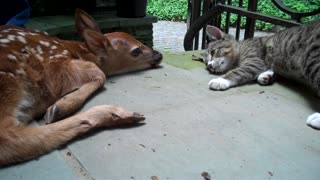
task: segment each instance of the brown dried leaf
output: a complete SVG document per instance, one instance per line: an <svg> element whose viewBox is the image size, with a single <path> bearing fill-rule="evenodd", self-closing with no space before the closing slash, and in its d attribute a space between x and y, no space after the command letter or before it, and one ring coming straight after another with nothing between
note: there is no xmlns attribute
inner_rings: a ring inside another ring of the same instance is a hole
<svg viewBox="0 0 320 180"><path fill-rule="evenodd" d="M156 176L152 176L151 179L154 180L158 180L160 179Z"/></svg>
<svg viewBox="0 0 320 180"><path fill-rule="evenodd" d="M211 176L206 172L201 173L202 177L203 175L204 180L211 180Z"/></svg>
<svg viewBox="0 0 320 180"><path fill-rule="evenodd" d="M197 61L204 62L204 59L200 57L193 55L192 54L192 59L193 61Z"/></svg>

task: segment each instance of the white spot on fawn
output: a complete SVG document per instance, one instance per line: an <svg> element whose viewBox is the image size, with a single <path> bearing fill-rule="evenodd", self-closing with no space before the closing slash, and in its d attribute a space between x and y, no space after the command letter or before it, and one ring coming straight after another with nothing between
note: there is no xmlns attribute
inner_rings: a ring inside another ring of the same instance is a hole
<svg viewBox="0 0 320 180"><path fill-rule="evenodd" d="M31 52L32 54L36 54L36 50L32 48L28 47L25 47L27 51Z"/></svg>
<svg viewBox="0 0 320 180"><path fill-rule="evenodd" d="M0 39L0 43L9 43L10 41L11 40L5 39Z"/></svg>
<svg viewBox="0 0 320 180"><path fill-rule="evenodd" d="M14 75L12 73L8 73L6 72L0 71L0 77L2 75L6 75L11 77L14 78Z"/></svg>
<svg viewBox="0 0 320 180"><path fill-rule="evenodd" d="M25 36L27 34L23 32L18 32L16 33L22 36Z"/></svg>
<svg viewBox="0 0 320 180"><path fill-rule="evenodd" d="M8 57L8 59L15 61L17 60L16 56L15 56L11 54L10 54L6 57Z"/></svg>
<svg viewBox="0 0 320 180"><path fill-rule="evenodd" d="M58 58L60 58L65 57L65 56L61 54L56 54L58 55L50 56L49 55L49 59Z"/></svg>
<svg viewBox="0 0 320 180"><path fill-rule="evenodd" d="M35 55L35 56L38 60L42 62L44 59L43 57L38 54Z"/></svg>
<svg viewBox="0 0 320 180"><path fill-rule="evenodd" d="M61 54L58 54L54 56L56 58L65 57Z"/></svg>
<svg viewBox="0 0 320 180"><path fill-rule="evenodd" d="M15 35L8 35L7 39L11 41L14 41L16 37Z"/></svg>
<svg viewBox="0 0 320 180"><path fill-rule="evenodd" d="M45 41L39 41L40 44L45 46L48 47L50 46L50 43Z"/></svg>
<svg viewBox="0 0 320 180"><path fill-rule="evenodd" d="M52 50L57 49L57 46L54 45L52 46L51 47Z"/></svg>
<svg viewBox="0 0 320 180"><path fill-rule="evenodd" d="M68 53L67 49L66 51L65 49L62 53L63 55L67 55Z"/></svg>
<svg viewBox="0 0 320 180"><path fill-rule="evenodd" d="M11 31L21 31L19 29L13 28L9 28L4 30L1 32L7 33Z"/></svg>
<svg viewBox="0 0 320 180"><path fill-rule="evenodd" d="M25 71L21 68L17 70L16 69L16 73L22 75L26 75Z"/></svg>
<svg viewBox="0 0 320 180"><path fill-rule="evenodd" d="M29 32L28 34L32 36L35 36L39 34L35 33Z"/></svg>
<svg viewBox="0 0 320 180"><path fill-rule="evenodd" d="M10 76L11 78L15 78L13 74L11 73L0 71L0 77L1 75L6 76Z"/></svg>
<svg viewBox="0 0 320 180"><path fill-rule="evenodd" d="M84 46L80 45L80 48L83 50L87 50Z"/></svg>
<svg viewBox="0 0 320 180"><path fill-rule="evenodd" d="M44 53L43 52L41 47L40 46L39 44L36 48L37 52L40 54Z"/></svg>
<svg viewBox="0 0 320 180"><path fill-rule="evenodd" d="M27 43L25 38L22 36L17 36L17 39L21 42L25 44Z"/></svg>

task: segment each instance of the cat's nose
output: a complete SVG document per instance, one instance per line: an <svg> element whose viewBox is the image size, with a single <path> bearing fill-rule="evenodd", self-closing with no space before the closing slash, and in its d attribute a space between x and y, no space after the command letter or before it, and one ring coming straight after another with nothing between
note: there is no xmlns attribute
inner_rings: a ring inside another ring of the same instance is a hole
<svg viewBox="0 0 320 180"><path fill-rule="evenodd" d="M212 64L210 63L208 63L207 66L207 70L211 71L209 72L214 72L214 68Z"/></svg>
<svg viewBox="0 0 320 180"><path fill-rule="evenodd" d="M208 62L207 64L207 68L212 69L214 68L214 63L212 62Z"/></svg>

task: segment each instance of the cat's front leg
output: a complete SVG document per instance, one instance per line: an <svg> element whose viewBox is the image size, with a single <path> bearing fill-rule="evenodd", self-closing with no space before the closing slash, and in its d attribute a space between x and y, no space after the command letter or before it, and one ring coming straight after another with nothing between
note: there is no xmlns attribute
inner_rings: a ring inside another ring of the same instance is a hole
<svg viewBox="0 0 320 180"><path fill-rule="evenodd" d="M311 115L307 118L306 124L311 127L315 129L320 130L320 113L315 113Z"/></svg>
<svg viewBox="0 0 320 180"><path fill-rule="evenodd" d="M265 66L261 65L261 63L255 63L257 64L251 63L246 63L241 66L230 71L226 74L221 77L212 79L208 84L210 89L213 90L226 90L232 87L247 83L256 80L257 76L266 70Z"/></svg>
<svg viewBox="0 0 320 180"><path fill-rule="evenodd" d="M229 80L222 77L218 77L220 78L215 78L211 80L210 80L208 84L210 89L213 90L224 90L228 89L233 86L233 85L232 81Z"/></svg>
<svg viewBox="0 0 320 180"><path fill-rule="evenodd" d="M274 79L274 71L272 70L268 70L260 74L257 78L257 82L261 85L269 85L273 83Z"/></svg>

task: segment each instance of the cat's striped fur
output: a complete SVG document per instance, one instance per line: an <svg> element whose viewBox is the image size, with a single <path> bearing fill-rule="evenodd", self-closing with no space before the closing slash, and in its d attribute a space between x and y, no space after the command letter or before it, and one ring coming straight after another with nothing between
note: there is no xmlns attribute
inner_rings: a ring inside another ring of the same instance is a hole
<svg viewBox="0 0 320 180"><path fill-rule="evenodd" d="M299 26L287 29L281 32L268 37L264 37L249 39L242 41L237 41L231 36L224 33L217 28L212 26L207 26L207 33L212 42L208 44L208 47L205 54L205 60L208 70L213 73L226 73L220 77L212 79L209 83L209 88L213 90L225 90L231 87L257 80L259 84L266 85L272 82L274 73L278 74L282 76L300 81L305 82L313 88L320 94L320 20L319 20ZM310 115L306 123L315 129L320 129L320 113Z"/></svg>

